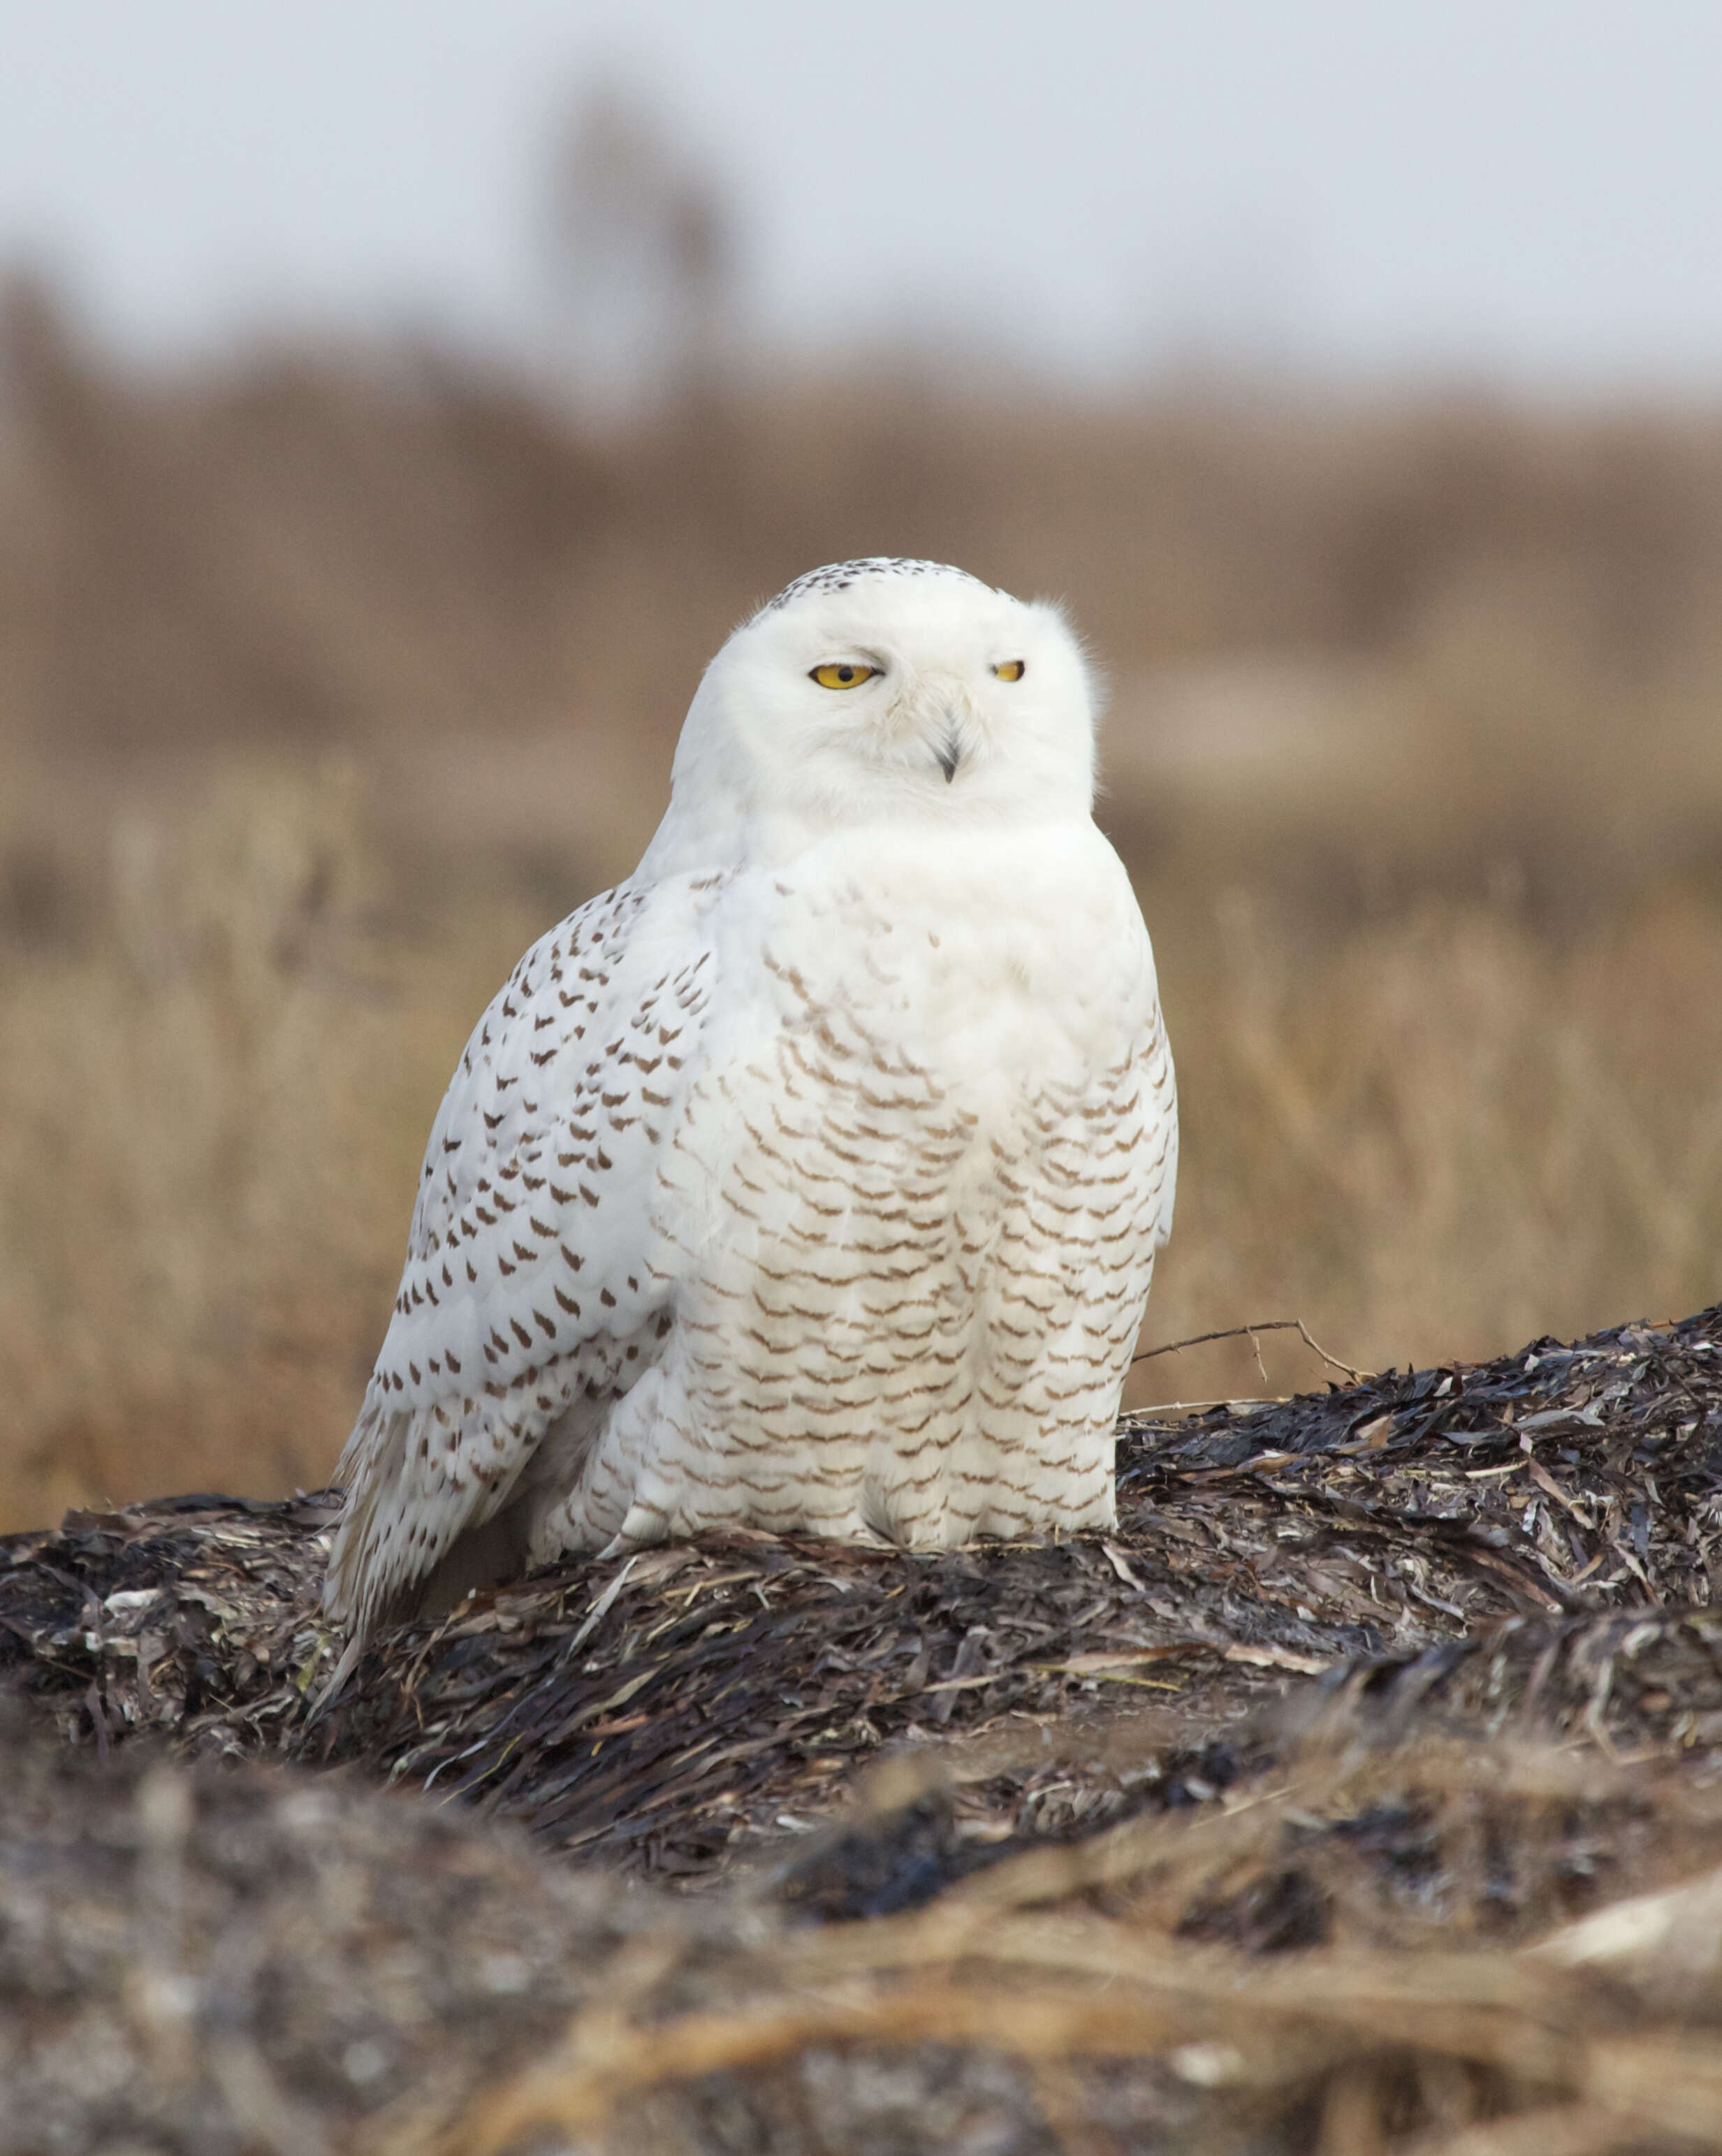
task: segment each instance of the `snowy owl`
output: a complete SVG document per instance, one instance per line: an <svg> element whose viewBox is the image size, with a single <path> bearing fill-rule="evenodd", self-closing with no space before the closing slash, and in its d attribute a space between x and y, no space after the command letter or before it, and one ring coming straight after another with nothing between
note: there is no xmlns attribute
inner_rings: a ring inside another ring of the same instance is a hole
<svg viewBox="0 0 1722 2156"><path fill-rule="evenodd" d="M928 1548L1112 1523L1115 1416L1174 1199L1177 1111L1149 938L1125 870L1093 822L1094 701L1081 649L1055 607L1022 602L946 565L870 558L804 575L735 632L705 672L679 737L668 811L634 874L555 927L521 958L468 1043L431 1132L394 1316L336 1475L349 1496L328 1573L326 1609L360 1640L383 1619L448 1607L466 1591L570 1552L618 1552L726 1524Z"/></svg>

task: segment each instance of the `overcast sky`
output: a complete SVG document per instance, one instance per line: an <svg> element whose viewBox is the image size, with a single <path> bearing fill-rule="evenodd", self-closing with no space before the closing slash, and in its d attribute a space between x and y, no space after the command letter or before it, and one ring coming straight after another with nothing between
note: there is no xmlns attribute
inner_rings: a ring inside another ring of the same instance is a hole
<svg viewBox="0 0 1722 2156"><path fill-rule="evenodd" d="M762 336L812 347L927 335L1099 377L1201 352L1348 372L1460 371L1580 386L1634 377L1722 384L1722 4L1708 0L1184 0L1178 5L875 0L833 8L764 0L0 0L0 254L48 264L105 334L157 357L287 324L427 330L522 352L546 336L546 278L533 239L552 121L596 81L628 85L731 193L744 248L746 311Z"/></svg>

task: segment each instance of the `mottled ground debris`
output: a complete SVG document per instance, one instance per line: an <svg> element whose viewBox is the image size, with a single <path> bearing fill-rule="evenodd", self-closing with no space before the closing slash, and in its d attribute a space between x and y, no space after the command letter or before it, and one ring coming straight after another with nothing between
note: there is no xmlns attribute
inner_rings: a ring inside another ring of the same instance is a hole
<svg viewBox="0 0 1722 2156"><path fill-rule="evenodd" d="M333 1502L190 1497L67 1520L8 1543L0 1573L0 1671L16 1700L0 1813L0 2081L18 2094L0 2149L281 2149L1124 2148L1364 2153L1722 2148L1722 1610L1711 1605L1722 1519L1722 1307L1673 1327L1634 1326L1486 1365L1388 1376L1283 1403L1125 1429L1115 1536L925 1557L739 1535L548 1572L379 1641L332 1706L314 1708L338 1648L316 1613Z"/></svg>

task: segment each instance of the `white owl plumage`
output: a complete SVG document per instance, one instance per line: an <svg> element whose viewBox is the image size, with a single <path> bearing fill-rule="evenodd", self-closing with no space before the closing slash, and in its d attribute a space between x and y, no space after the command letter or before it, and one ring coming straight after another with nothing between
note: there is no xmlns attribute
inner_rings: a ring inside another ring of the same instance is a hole
<svg viewBox="0 0 1722 2156"><path fill-rule="evenodd" d="M683 726L665 817L634 875L552 928L519 963L467 1045L431 1133L395 1312L336 1477L349 1494L329 1569L325 1606L354 1631L571 1551L627 1548L725 1523L930 1546L1110 1524L1117 1403L1173 1206L1178 1126L1149 938L1123 867L1092 821L1095 722L1088 667L1062 617L940 564L869 559L812 572L756 613L712 660Z"/></svg>

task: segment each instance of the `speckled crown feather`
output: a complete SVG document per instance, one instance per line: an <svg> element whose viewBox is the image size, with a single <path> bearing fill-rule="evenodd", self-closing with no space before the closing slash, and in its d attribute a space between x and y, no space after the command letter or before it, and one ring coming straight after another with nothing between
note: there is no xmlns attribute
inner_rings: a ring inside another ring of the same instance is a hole
<svg viewBox="0 0 1722 2156"><path fill-rule="evenodd" d="M782 609L807 594L845 591L863 580L876 578L940 576L980 583L967 572L950 564L916 559L884 557L858 558L818 567L797 578L758 610L759 614Z"/></svg>

